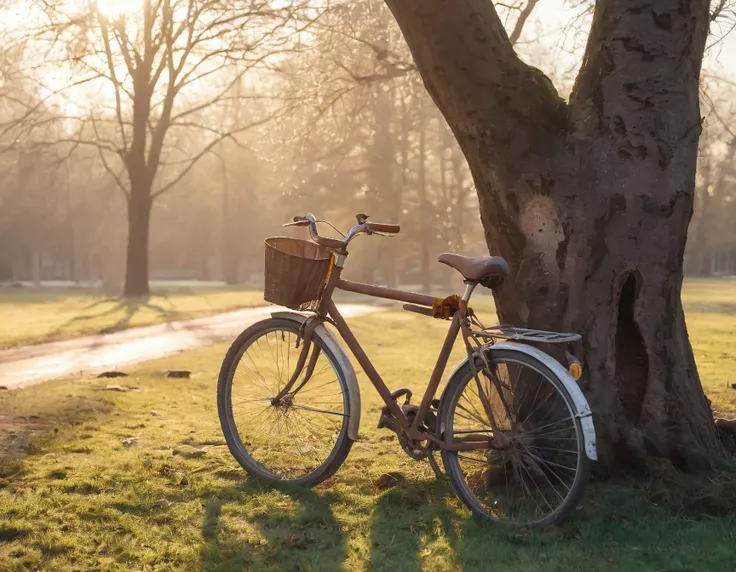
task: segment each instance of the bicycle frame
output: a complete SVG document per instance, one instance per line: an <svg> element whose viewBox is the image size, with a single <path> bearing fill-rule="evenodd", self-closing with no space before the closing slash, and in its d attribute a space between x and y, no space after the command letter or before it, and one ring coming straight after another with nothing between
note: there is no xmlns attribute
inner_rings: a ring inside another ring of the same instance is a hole
<svg viewBox="0 0 736 572"><path fill-rule="evenodd" d="M428 295L379 286L348 281L341 278L342 266L345 256L337 255L317 313L322 316L329 316L340 335L393 415L409 438L420 441L428 440L435 444L439 449L455 451L485 449L491 448L491 440L486 436L482 436L482 442L471 437L449 445L436 436L419 428L431 406L444 373L459 332L464 328L463 324L467 314L467 301L475 286L469 285L462 299L459 310L455 312L427 387L413 421L407 417L338 310L332 298L334 291L339 290L361 294L376 298L394 300L427 307L431 307L441 300Z"/></svg>

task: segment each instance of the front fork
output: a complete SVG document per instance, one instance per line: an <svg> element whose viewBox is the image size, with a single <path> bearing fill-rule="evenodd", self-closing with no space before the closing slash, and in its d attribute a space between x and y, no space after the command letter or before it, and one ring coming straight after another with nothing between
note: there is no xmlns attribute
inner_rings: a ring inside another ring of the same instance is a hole
<svg viewBox="0 0 736 572"><path fill-rule="evenodd" d="M314 331L321 323L322 319L315 317L311 317L304 322L300 328L300 336L297 340L296 345L297 349L302 342L302 348L293 373L284 387L272 400L273 405L280 403L283 398L290 394L292 397L298 393L310 379L314 372L315 367L321 351L317 345L312 343L312 338ZM296 388L292 390L302 373L304 370L304 376L302 380Z"/></svg>

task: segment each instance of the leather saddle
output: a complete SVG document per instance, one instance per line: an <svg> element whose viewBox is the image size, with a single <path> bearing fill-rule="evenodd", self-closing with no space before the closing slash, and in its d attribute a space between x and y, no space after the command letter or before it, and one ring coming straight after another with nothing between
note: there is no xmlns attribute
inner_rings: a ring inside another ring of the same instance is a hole
<svg viewBox="0 0 736 572"><path fill-rule="evenodd" d="M463 276L466 281L478 283L489 288L497 287L503 283L509 272L509 266L505 259L501 257L469 257L450 253L446 253L439 256L438 261L455 269Z"/></svg>

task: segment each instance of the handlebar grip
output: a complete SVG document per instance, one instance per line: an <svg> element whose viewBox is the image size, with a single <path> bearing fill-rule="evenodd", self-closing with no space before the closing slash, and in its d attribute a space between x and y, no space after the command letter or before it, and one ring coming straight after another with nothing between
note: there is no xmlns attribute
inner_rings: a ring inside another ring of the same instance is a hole
<svg viewBox="0 0 736 572"><path fill-rule="evenodd" d="M392 234L398 234L401 229L400 225L394 224L377 223L371 222L366 222L365 224L366 228L372 232L382 232Z"/></svg>

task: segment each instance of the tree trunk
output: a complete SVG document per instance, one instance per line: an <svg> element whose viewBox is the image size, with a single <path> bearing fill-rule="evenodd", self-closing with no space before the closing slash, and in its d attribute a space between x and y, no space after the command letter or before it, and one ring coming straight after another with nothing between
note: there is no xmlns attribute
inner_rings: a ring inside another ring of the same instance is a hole
<svg viewBox="0 0 736 572"><path fill-rule="evenodd" d="M393 94L383 90L384 86L379 84L376 88L375 99L375 123L374 134L370 152L371 178L373 186L372 199L381 205L380 212L390 221L396 221L400 205L400 194L394 191L394 168L395 158L394 139L390 129L394 114L394 107ZM397 286L396 273L396 248L389 241L385 241L379 245L380 253L379 265L388 285L393 287ZM388 43L381 42L382 46L390 47Z"/></svg>
<svg viewBox="0 0 736 572"><path fill-rule="evenodd" d="M42 279L41 272L41 256L37 247L33 245L31 253L31 269L32 281L34 288L40 288Z"/></svg>
<svg viewBox="0 0 736 572"><path fill-rule="evenodd" d="M427 116L425 112L423 102L420 102L419 125L419 152L418 181L419 201L420 205L419 212L419 228L420 266L422 289L425 293L431 291L430 241L430 228L431 230L426 173L426 130Z"/></svg>
<svg viewBox="0 0 736 572"><path fill-rule="evenodd" d="M151 212L153 203L150 193L150 189L142 188L132 185L132 191L128 201L128 236L126 260L126 269L123 296L127 298L145 298L149 296L149 241Z"/></svg>
<svg viewBox="0 0 736 572"><path fill-rule="evenodd" d="M615 0L597 0L583 64L568 105L560 99L551 82L540 71L521 62L515 54L492 3L482 0L386 0L401 26L428 89L446 117L467 158L478 190L486 239L491 251L508 259L513 273L495 294L501 320L520 326L581 332L585 338L579 349L587 374L582 384L594 412L602 470L609 471L639 467L647 455L664 456L687 470L705 468L720 450L709 404L701 386L688 337L680 298L687 228L692 213L700 120L698 80L708 26L708 0L681 2L646 0L635 5Z"/></svg>
<svg viewBox="0 0 736 572"><path fill-rule="evenodd" d="M711 191L711 183L713 167L711 158L701 161L700 168L703 179L702 185L696 189L694 202L696 215L691 224L690 233L689 264L685 264L685 271L697 276L706 276L710 274L709 245L709 239L711 232L708 223L710 217Z"/></svg>

